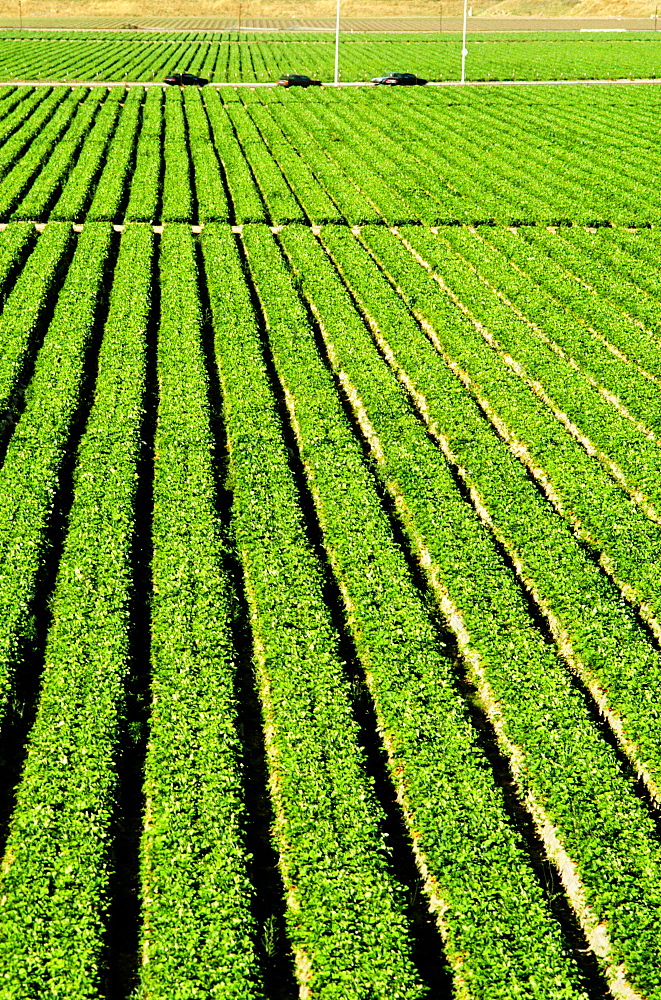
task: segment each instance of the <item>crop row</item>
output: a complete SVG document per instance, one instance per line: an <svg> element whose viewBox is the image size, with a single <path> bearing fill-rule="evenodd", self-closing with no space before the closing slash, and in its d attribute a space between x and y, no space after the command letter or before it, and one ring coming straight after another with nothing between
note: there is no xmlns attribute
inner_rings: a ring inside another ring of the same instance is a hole
<svg viewBox="0 0 661 1000"><path fill-rule="evenodd" d="M281 855L281 869L288 898L287 925L296 961L296 973L304 996L417 996L420 991L402 924L402 891L387 874L381 812L366 774L351 708L350 688L339 657L338 638L322 597L322 572L309 541L259 339L259 333L237 252L228 230L211 229L204 234L203 249L213 312L216 355L223 394L233 496L232 517L253 629L253 651L262 706L275 816L275 836ZM252 247L256 266L264 266L259 241Z"/></svg>
<svg viewBox="0 0 661 1000"><path fill-rule="evenodd" d="M588 555L570 541L570 526L556 521L529 480L520 478L520 470L505 447L487 434L480 446L483 452L490 446L494 453L489 463L501 471L497 490L473 471L466 455L463 431L469 424L465 395L455 383L453 403L447 405L449 419L457 421L458 445L454 446L458 460L465 472L468 485L477 489L497 531L519 565L521 576L547 611L550 625L564 649L568 662L594 690L598 699L626 722L628 746L637 757L640 770L646 773L655 798L659 795L660 770L656 744L656 721L651 705L659 664L632 612L619 604L617 592L607 586ZM527 293L522 304L532 316L538 308L541 326L531 329L531 336L572 335L583 349L602 350L604 358L623 364L556 307L547 302L541 289L534 294L527 276L513 270L517 287ZM479 311L479 322L498 336L504 325L497 312L488 309L484 300ZM453 279L457 272L453 257L441 268L440 259L428 254L455 294L461 294L461 284ZM575 363L574 386L580 385L580 375L586 378L585 391L594 397L599 390L588 377L591 355L586 363L577 351L584 368ZM507 264L494 256L489 262L497 271L501 289L508 289L509 276ZM440 375L422 391L428 408L440 389ZM448 302L447 313L454 315L457 327L467 326ZM507 467L512 469L511 487L504 488L503 479ZM549 551L564 565L562 576L548 555ZM478 424L473 415L471 438L478 439ZM489 259L476 239L474 248L481 258ZM618 505L625 510L629 505L624 492ZM433 422L436 414L429 409L428 419ZM434 358L440 374L445 367ZM453 378L446 373L446 379L451 385ZM628 576L630 586L635 578Z"/></svg>
<svg viewBox="0 0 661 1000"><path fill-rule="evenodd" d="M26 388L37 323L51 283L55 280L59 261L70 235L68 228L55 226L42 237L5 305L7 336L1 379L2 408L5 422L16 421L2 469L2 534L3 570L0 585L0 599L3 608L0 647L1 714L6 715L14 673L33 642L32 611L39 570L44 556L48 521L53 511L59 475L63 465L84 372L86 350L92 333L96 301L103 275L109 240L108 231L89 226L70 266L48 332Z"/></svg>
<svg viewBox="0 0 661 1000"><path fill-rule="evenodd" d="M251 908L253 891L249 881L236 694L237 657L232 638L236 604L226 567L227 547L215 510L215 485L207 374L204 363L195 256L189 231L170 226L162 241L159 255L160 311L157 357L158 412L154 448L152 543L151 666L149 737L145 764L144 823L141 850L141 946L140 997L174 995L220 996L237 1000L262 995L255 953L256 931Z"/></svg>
<svg viewBox="0 0 661 1000"><path fill-rule="evenodd" d="M246 698L258 700L282 898L275 903L302 997L424 997L429 986L416 964L416 928L401 859L416 864L458 995L475 1000L585 998L586 947L615 996L661 997L656 913L661 902L661 857L654 822L661 784L656 698L661 658L639 616L658 607L658 526L587 442L606 425L592 422L590 402L610 407L613 448L618 428L635 429L610 385L625 364L601 328L618 307L600 294L603 317L563 292L581 274L582 238L542 232L540 240L497 230L429 232L420 227L287 227L207 225L199 239L175 221L157 238L149 226L130 224L121 237L100 221L74 235L70 225L11 223L0 236L3 356L0 378L4 456L0 472L2 721L26 743L0 874L0 997L96 996L119 990L146 997L198 994L257 998L274 986L258 918L261 873L250 853L260 816L244 770L256 751ZM218 100L210 116L196 92L169 117L172 142L191 149L218 120L251 151L260 141L276 151L281 139L261 103L249 120ZM613 270L620 299L635 292L653 313L656 236L584 237ZM629 282L618 253L634 239L638 280ZM545 883L535 851L555 870L566 910ZM571 379L576 414L563 424L558 392ZM390 845L385 834L395 799L404 834ZM122 907L138 894L141 909L126 922ZM309 202L322 190L299 174ZM178 197L173 173L162 196ZM275 195L261 174L263 200Z"/></svg>
<svg viewBox="0 0 661 1000"><path fill-rule="evenodd" d="M4 997L41 995L93 997L106 988L100 958L108 912L109 886L113 873L112 844L119 746L128 736L123 721L130 654L129 611L133 586L132 552L135 517L136 468L139 454L145 377L144 315L148 305L150 233L135 229L124 240L102 349L95 400L81 445L67 536L59 563L38 708L26 749L26 759L3 864L3 892L0 922L2 963L0 994ZM23 489L26 508L35 507L31 520L19 514L17 529L25 533L13 543L22 557L20 567L12 564L16 609L25 609L31 602L40 525L45 523L63 449L54 450L57 439L68 439L64 419L48 427L48 416L56 417L42 379L49 379L55 393L58 362L70 378L68 409L76 405L90 319L90 294L85 294L79 308L69 311L74 296L88 280L94 294L110 237L106 226L81 238L54 319L46 335L33 382L44 426L36 425L36 415L28 406L18 424L2 472L2 491ZM29 444L32 477L17 480L18 461ZM71 329L71 347L63 339L64 323Z"/></svg>

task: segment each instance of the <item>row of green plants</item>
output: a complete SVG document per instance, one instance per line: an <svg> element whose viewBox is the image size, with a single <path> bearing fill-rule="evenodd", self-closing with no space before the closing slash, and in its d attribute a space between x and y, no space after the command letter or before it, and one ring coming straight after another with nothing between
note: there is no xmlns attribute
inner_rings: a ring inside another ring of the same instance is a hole
<svg viewBox="0 0 661 1000"><path fill-rule="evenodd" d="M594 422L598 423L600 433L604 435L606 419L595 407L590 410L589 421L584 417L575 419L590 439L627 470L630 484L637 481L643 492L657 504L660 496L655 472L650 471L656 465L658 445L650 449L661 429L658 407L658 383L650 379L648 371L640 371L626 358L619 357L580 323L567 314L562 301L577 282L570 274L555 275L556 297L550 297L537 281L551 269L546 254L535 254L534 246L508 232L492 234L491 247L463 235L448 234L448 243L458 250L501 295L506 297L516 311L526 319L532 340L541 340L562 361L565 373L568 366L579 374L590 389L583 389L587 400L596 393L614 409L612 438L600 437L594 430ZM659 343L648 337L646 356L651 371L661 372L661 349ZM604 308L589 318L600 333ZM636 451L636 461L625 465L625 456L632 450ZM645 445L635 446L636 439L645 439ZM610 333L617 324L612 321L606 329ZM644 335L639 329L637 339L642 340Z"/></svg>
<svg viewBox="0 0 661 1000"><path fill-rule="evenodd" d="M62 278L69 262L67 252L74 238L69 226L51 223L39 238L34 249L22 267L15 283L4 299L0 322L3 350L0 365L0 408L3 436L19 419L26 386L26 379L30 373L30 357L38 345L42 318L57 285ZM9 250L6 262L7 271L14 265L27 235L29 224L8 227L3 245L9 248L16 245L16 234L19 238L15 253Z"/></svg>
<svg viewBox="0 0 661 1000"><path fill-rule="evenodd" d="M141 88L135 88L128 91L125 98L124 106L111 143L105 156L103 168L95 187L92 200L85 220L101 222L111 222L121 217L129 178L134 170L135 160L135 150L138 139L144 93Z"/></svg>
<svg viewBox="0 0 661 1000"><path fill-rule="evenodd" d="M131 738L126 726L127 682L131 660L130 609L134 586L136 483L142 436L146 356L145 332L149 304L152 232L134 227L122 240L100 354L94 400L78 454L73 499L52 602L36 718L30 732L0 878L0 995L9 998L39 996L92 998L107 994L105 953L114 874L114 841L117 831L118 765L125 741ZM74 304L87 281L95 293L108 245L106 226L82 236L69 274L74 280L65 287L42 353L52 367L40 366L35 376L38 405L56 430L57 400L57 364L80 368L80 352L74 341L87 339L94 297L86 294L77 309ZM46 483L47 462L51 476L56 465L35 433L30 458ZM25 506L44 506L36 476L21 483ZM39 524L22 519L23 543L36 539ZM3 488L16 464L9 454L3 472ZM28 584L31 565L26 558L18 569ZM71 327L69 351L63 335L65 323ZM66 425L60 416L60 436L66 441ZM60 346L48 343L59 334ZM22 422L31 420L28 408Z"/></svg>
<svg viewBox="0 0 661 1000"><path fill-rule="evenodd" d="M290 138L285 136L280 126L261 104L250 104L249 113L269 151L293 190L304 211L306 218L317 222L344 222L344 217L316 175L317 171L317 164L313 164L314 170L301 156L297 147L293 145Z"/></svg>
<svg viewBox="0 0 661 1000"><path fill-rule="evenodd" d="M329 92L301 97L267 91L244 97L246 101L286 102L291 112L294 101L320 117L315 132L323 132L328 115L353 118L353 124L340 124L337 135L359 148L366 141L382 152L369 162L387 181L387 187L398 189L410 215L432 224L458 221L550 224L568 219L585 224L598 220L628 225L656 219L656 210L646 193L649 185L639 166L648 151L656 163L656 152L649 146L652 123L646 92L637 93L633 117L637 127L629 150L622 139L630 132L629 108L617 101L605 108L601 104L601 94L590 105L578 91L571 89L558 108L544 95L531 101L517 94L452 93L453 101L439 101L428 92L384 97L377 91ZM403 221L401 204L384 213L389 223ZM330 155L342 155L342 142L325 143ZM548 162L557 163L558 171L549 183ZM523 156L528 168L523 180L517 166ZM542 135L535 125L541 115L548 126ZM399 148L396 152L391 144L395 134ZM480 158L475 157L476 141L480 147ZM426 190L431 198L419 198ZM422 183L413 182L416 172Z"/></svg>
<svg viewBox="0 0 661 1000"><path fill-rule="evenodd" d="M395 170L392 158L385 159L373 133L366 137L361 133L365 128L365 122L344 123L335 106L334 107L303 108L300 119L316 139L324 154L332 159L336 165L369 204L376 210L378 218L392 224L396 222L417 221L419 216L414 208L400 190L400 176L406 176L415 166L408 154L404 162L398 162ZM351 225L366 221L363 208L358 217L349 215L347 220ZM416 184L405 180L404 184L414 190ZM401 161L401 144L397 158ZM275 103L279 94L272 96ZM367 126L370 133L375 131Z"/></svg>
<svg viewBox="0 0 661 1000"><path fill-rule="evenodd" d="M642 659L634 651L639 642L633 642L629 628L614 623L619 619L612 609L606 612L614 633L609 641L604 635L596 642L599 629L598 619L605 609L602 601L595 601L591 613L574 613L576 623L589 621L581 644L598 674L606 668L602 676L603 687L609 691L609 700L613 706L620 702L619 713L626 719L638 758L647 760L645 766L657 786L659 776L655 730L655 664L652 652L645 641L640 648L643 652ZM604 550L615 558L623 590L627 583L630 589L626 595L630 600L638 592L644 614L653 625L658 635L661 611L650 568L631 558L632 538L641 533L640 545L644 545L646 534L653 541L657 529L648 523L636 526L626 494L620 494L619 503L611 497L608 505L598 502L589 493L583 497L583 508L575 511L583 519L585 510L591 507L591 529L602 518L601 531L594 533L605 540ZM546 257L531 255L531 246L525 242L517 248L515 237L504 240L495 232L490 234L491 240L505 249L513 262L519 257L521 266L527 261L528 271L555 291L558 300L546 302L544 287L529 288L524 304L530 316L535 310L546 308L540 322L551 314L554 323L543 326L545 330L573 331L579 337L581 329L566 311L562 322L561 304L575 301L571 290L578 287L575 280ZM583 336L588 347L602 343L593 336L614 327L613 310L609 313L607 300L600 300L601 310L594 301L590 314L579 310L595 323L595 330L583 328ZM502 259L496 261L500 288L508 288L510 270ZM633 364L603 351L619 367L626 363L629 377L634 385L638 373ZM645 344L647 361L653 361L659 350L658 344L647 334ZM447 234L455 246L462 245L463 251L475 261L476 257L457 234ZM584 305L585 298L595 298L594 293L582 288L579 300ZM618 530L602 517L610 508L614 524L619 521ZM634 326L634 342L642 342L645 333ZM524 277L518 269L512 272L519 290ZM647 380L642 385L649 395L655 384ZM549 237L540 243L548 248L558 237ZM452 266L443 272L449 284L454 270ZM655 565L658 545L648 555ZM480 252L480 261L494 261ZM563 572L562 586L569 586ZM558 484L557 489L563 494L562 485ZM483 263L483 273L488 273Z"/></svg>
<svg viewBox="0 0 661 1000"><path fill-rule="evenodd" d="M49 224L38 237L31 225L13 223L0 236L0 293L4 296L0 398L9 444L0 476L1 716L14 707L16 670L33 670L38 631L49 621L42 686L2 868L0 954L8 955L0 995L89 996L104 990L110 903L116 891L114 848L120 756L134 737L126 711L137 562L147 562L146 538L134 538L138 458L144 457L145 339L153 279L161 295L152 531L151 696L140 873L142 963L138 995L262 995L243 781L238 626L242 613L228 576L235 550L241 562L264 727L287 925L299 987L313 996L410 997L425 993L412 963L404 896L395 876L353 706L371 698L390 776L459 992L476 997L547 996L583 997L583 987L469 721L452 662L396 537L414 554L476 692L478 711L511 766L517 792L557 868L593 952L616 991L623 978L647 998L661 996L655 914L661 900L661 861L652 822L569 675L573 670L597 702L654 797L659 789L657 654L621 595L658 609L659 530L495 348L491 335L514 337L507 350L546 351L540 330L576 362L571 378L603 398L580 374L609 358L603 384L626 363L602 347L561 297L570 280L553 241L583 248L567 258L576 275L594 236L523 238L510 234L365 227L357 239L346 227L287 226L276 238L263 226L247 226L239 242L227 225L207 225L201 238L203 276L189 226L166 225L155 278L151 226L129 226L121 241L92 410L77 460L73 503L50 609L40 588L61 472L69 454L112 245L110 226ZM602 259L616 272L619 301L633 294L652 316L655 250L636 249L636 276L651 292L627 280L623 252L638 236L612 233ZM209 320L212 324L228 459L229 529L218 517L223 460L211 428ZM348 676L326 573L334 576L359 672ZM267 136L277 153L277 134L259 110L241 141ZM520 587L545 617L556 645L541 637ZM621 591L611 585L576 539L587 540ZM190 121L207 128L198 96L182 140L192 147ZM494 295L479 275L500 285L522 315ZM41 349L42 326L72 259ZM209 291L211 314L203 314L199 283ZM315 509L300 499L303 475ZM549 351L551 370L567 358ZM234 120L218 102L219 121Z"/></svg>
<svg viewBox="0 0 661 1000"><path fill-rule="evenodd" d="M658 232L652 228L645 227L639 230L625 230L607 229L591 231L589 235L593 238L588 245L575 238L578 234L574 233L568 242L574 252L581 248L575 259L582 262L592 253L603 261L603 266L594 272L589 271L586 279L592 287L603 294L601 287L603 269L610 266L614 271L612 289L608 298L614 302L631 303L631 312L641 320L658 337L658 315L659 283L656 263L659 250ZM568 267L572 269L573 261L568 260ZM649 316L645 308L653 310Z"/></svg>
<svg viewBox="0 0 661 1000"><path fill-rule="evenodd" d="M424 993L411 960L402 888L391 874L389 852L383 833L383 814L366 771L358 724L353 716L350 681L345 673L340 642L325 596L324 571L311 542L259 339L259 330L231 234L210 226L202 240L214 322L215 349L221 386L229 462L233 533L241 564L253 638L253 654L263 719L274 818L273 831L287 903L286 926L301 996L336 998L414 998ZM271 271L273 252L269 233L257 228L246 237L246 250L261 294L278 294L278 279Z"/></svg>
<svg viewBox="0 0 661 1000"><path fill-rule="evenodd" d="M135 152L135 168L131 178L129 195L125 217L127 221L152 222L157 218L157 208L160 196L162 179L162 165L161 148L163 129L163 94L157 89L148 89L145 95L139 134ZM127 135L127 145L132 143Z"/></svg>
<svg viewBox="0 0 661 1000"><path fill-rule="evenodd" d="M89 150L97 140L92 133L94 122L98 115L103 95L91 91L84 101L78 106L66 129L56 141L46 163L42 166L45 157L42 142L48 130L32 144L31 149L35 154L37 167L20 202L11 214L12 219L29 221L47 216L69 174L74 170L83 145ZM6 180L7 190L0 188L0 212L6 214L15 201L18 182L12 184L14 177L13 171ZM27 165L28 157L22 157L21 166ZM115 102L110 101L110 110ZM53 219L58 213L52 212Z"/></svg>
<svg viewBox="0 0 661 1000"><path fill-rule="evenodd" d="M141 846L141 958L139 998L216 997L226 1000L245 1000L262 996L256 952L257 928L252 912L253 889L248 876L250 861L246 841L242 749L237 697L238 650L235 641L236 600L228 575L229 544L217 514L208 376L205 366L195 250L189 227L168 226L159 249L160 320L157 349L158 412L154 448L152 559L150 717L146 759L144 825Z"/></svg>
<svg viewBox="0 0 661 1000"><path fill-rule="evenodd" d="M250 108L250 116L258 131L259 136L287 180L304 212L306 219L329 222L343 222L343 217L311 169L262 105L252 104Z"/></svg>
<svg viewBox="0 0 661 1000"><path fill-rule="evenodd" d="M39 575L48 546L49 530L61 471L68 454L70 433L76 416L110 242L109 226L88 226L81 237L58 298L56 308L37 355L33 373L24 395L24 403L9 443L0 475L0 551L3 557L0 578L0 706L4 718L14 689L14 675L35 642L34 605ZM42 304L37 297L26 314L26 327L16 324L7 358L3 390L5 414L11 401L22 366L19 359L30 343ZM67 227L61 227L61 236L58 231L35 250L36 258L46 265L46 272L39 285L31 268L26 269L32 280L21 288L25 301L34 285L44 297L68 238Z"/></svg>
<svg viewBox="0 0 661 1000"><path fill-rule="evenodd" d="M650 110L643 100L631 115L625 106L617 106L611 111L604 108L582 108L574 116L571 108L562 108L550 114L551 141L540 142L532 119L515 109L513 119L516 141L506 144L514 151L522 140L531 143L531 173L535 178L535 197L540 204L546 202L545 171L551 158L557 170L555 215L547 211L545 218L549 222L577 219L587 225L594 221L612 221L622 225L633 225L645 221L646 181L639 168L641 156L647 155L646 133L651 123ZM609 206L608 197L612 182L613 164L616 165L618 194L617 205ZM507 117L504 113L500 118L501 127L505 129ZM625 130L632 132L629 144L624 135ZM651 151L651 159L657 163L656 151Z"/></svg>
<svg viewBox="0 0 661 1000"><path fill-rule="evenodd" d="M234 218L252 222L266 221L267 217L263 202L246 159L236 137L231 119L216 90L204 93L204 103L218 157L222 164Z"/></svg>
<svg viewBox="0 0 661 1000"><path fill-rule="evenodd" d="M262 137L242 105L235 103L231 103L225 108L241 151L251 171L258 189L266 205L270 219L282 223L305 221L305 216L301 207L286 178L266 147Z"/></svg>
<svg viewBox="0 0 661 1000"><path fill-rule="evenodd" d="M66 88L58 88L50 92L26 94L24 99L16 110L7 117L3 145L0 154L0 176L3 187L15 171L22 173L21 161L24 155L30 158L31 147L35 141L50 124L53 117L64 103L69 114L75 111L76 106L83 96L82 90L78 89L73 96ZM59 114L59 132L65 127L66 117ZM48 145L42 147L42 152L48 152ZM36 160L32 155L32 164ZM38 158L36 164L41 165Z"/></svg>
<svg viewBox="0 0 661 1000"><path fill-rule="evenodd" d="M227 222L231 219L218 155L215 148L209 120L198 89L190 88L185 93L185 103L188 132L188 140L194 177L197 203L197 216L201 223L218 221Z"/></svg>
<svg viewBox="0 0 661 1000"><path fill-rule="evenodd" d="M602 569L614 580L625 598L635 604L638 612L659 636L660 611L656 567L661 559L657 525L622 490L605 469L591 457L577 440L560 430L557 421L546 406L490 348L469 318L463 316L433 280L421 273L419 263L408 253L394 251L392 241L376 229L369 231L369 244L380 263L388 268L410 309L423 324L432 323L434 343L446 362L472 396L500 438L505 441L555 509L562 515ZM417 239L418 233L409 230L407 240Z"/></svg>
<svg viewBox="0 0 661 1000"><path fill-rule="evenodd" d="M612 239L572 229L551 234L524 231L527 264L526 269L535 282L591 330L609 347L623 354L642 371L657 378L661 377L659 362L659 333L661 329L661 310L658 274L658 246L653 231L644 232L644 248L627 232L625 246L616 247L614 231L601 229L601 233L613 233ZM637 249L643 249L642 259L636 257Z"/></svg>
<svg viewBox="0 0 661 1000"><path fill-rule="evenodd" d="M579 116L573 117L571 107L562 107L551 116L554 144L558 149L558 166L569 182L564 204L579 193L582 184L581 206L584 217L590 207L589 200L596 195L603 205L607 204L612 162L616 162L619 175L620 218L624 225L626 217L635 220L645 199L646 180L639 170L640 158L649 152L653 162L658 162L656 150L650 150L645 137L653 119L653 111L648 101L637 102L634 108L618 103L611 113L607 107L583 108ZM578 162L572 162L572 155L578 150L584 154L586 170L581 177ZM544 149L542 145L536 166L539 180L543 181ZM592 135L585 137L585 126L589 120ZM610 157L601 156L601 150L608 146ZM626 141L625 131L631 131L630 142ZM532 123L526 122L526 128L530 135ZM568 138L567 143L561 138L566 134Z"/></svg>
<svg viewBox="0 0 661 1000"><path fill-rule="evenodd" d="M451 287L466 308L483 317L490 344L503 360L545 401L572 435L633 493L637 489L654 500L657 447L645 434L585 378L578 377L572 355L554 348L556 342L544 343L547 325L555 337L567 344L571 336L571 325L556 327L547 314L540 336L525 315L518 315L500 295L506 295L508 287L515 295L507 270L498 269L499 294L487 287L481 273L453 251L443 239L427 239L425 234L419 244L428 255L430 265L442 273L452 273ZM609 356L604 363L609 366L608 387L617 395L621 364L615 357ZM488 252L480 253L479 243L470 249L473 257L480 257L480 268L489 274ZM637 408L649 412L653 409L650 387L645 386L647 401L639 400ZM527 305L528 312L538 315L543 303L540 299L539 304ZM631 373L631 380L635 383L635 374Z"/></svg>
<svg viewBox="0 0 661 1000"><path fill-rule="evenodd" d="M16 90L7 99L7 139L0 157L0 207L5 217L110 221L267 222L278 225L296 221L407 224L500 223L541 227L546 224L608 222L640 225L658 221L651 179L659 160L654 145L654 119L647 92L637 89L632 110L619 96L606 106L600 94L590 104L573 89L554 105L544 96L453 93L451 101L433 99L426 93L344 90L293 94L281 90L205 91L137 87L117 93L55 89L47 95L26 91L15 106ZM98 101L97 122L85 137L85 116ZM536 124L541 115L549 126L542 136ZM523 157L528 167L523 178L518 167ZM76 118L69 120L79 100L83 102ZM115 104L123 105L118 120L112 112ZM549 178L548 163L557 165Z"/></svg>
<svg viewBox="0 0 661 1000"><path fill-rule="evenodd" d="M383 362L342 283L310 230L287 226L279 237L318 321L330 362L375 460L375 470L396 506L403 528L434 593L450 630L454 632L468 673L475 684L504 754L509 760L518 790L561 873L565 862L573 872L574 888L564 867L566 886L588 939L610 981L617 980L622 965L625 978L646 996L661 996L658 945L653 914L661 899L661 856L650 814L635 792L635 781L622 772L616 755L593 722L590 710L556 655L532 623L526 601L477 512L464 500L442 455L410 408L407 394Z"/></svg>
<svg viewBox="0 0 661 1000"><path fill-rule="evenodd" d="M443 198L442 167L437 164L420 164L418 148L422 144L420 139L406 143L407 155L402 157L403 142L396 111L391 127L384 127L385 135L379 135L377 121L365 120L365 113L356 107L347 108L344 102L335 101L318 108L305 108L304 121L326 153L376 209L378 218L392 224L422 220L430 223L451 219L457 207L453 203L449 210L438 203ZM365 222L365 218L348 216L350 224ZM277 93L272 99L273 104L279 99ZM388 118L394 111L390 108Z"/></svg>
<svg viewBox="0 0 661 1000"><path fill-rule="evenodd" d="M313 329L295 286L312 270L318 273L320 265L311 235L281 238L296 264L296 274L289 273L268 230L250 228L243 235L266 319L268 343L322 531L325 551L344 601L345 614L360 662L361 678L373 700L380 738L387 751L390 777L404 816L432 912L444 941L457 996L497 998L546 996L550 981L558 998L583 996L578 974L506 812L500 788L495 787L454 677L452 655L410 573L357 438L345 414L334 381L317 349ZM519 942L513 956L511 940Z"/></svg>
<svg viewBox="0 0 661 1000"><path fill-rule="evenodd" d="M63 100L49 121L33 134L25 151L18 161L4 177L0 185L0 217L7 219L11 217L21 220L40 218L43 210L49 202L53 184L57 182L62 171L70 166L77 144L88 130L99 98L82 88L74 88ZM26 212L12 211L20 200L27 200L29 206ZM72 132L73 148L68 146L67 138Z"/></svg>
<svg viewBox="0 0 661 1000"><path fill-rule="evenodd" d="M17 223L5 229L3 234L0 238L0 301L4 309L10 291L9 280L12 273L17 272L25 266L26 256L33 247L37 236L34 226L29 223Z"/></svg>
<svg viewBox="0 0 661 1000"><path fill-rule="evenodd" d="M285 103L273 101L268 106L269 114L282 133L284 143L289 144L308 165L314 177L336 205L343 219L352 225L381 221L382 215L367 198L363 190L356 186L330 154L332 147L338 140L331 136L314 135L315 116L302 106L297 111L297 115L292 117ZM326 218L326 207L319 216L309 216L313 221L321 223Z"/></svg>
<svg viewBox="0 0 661 1000"><path fill-rule="evenodd" d="M0 213L4 218L37 220L49 218L76 221L89 205L96 173L114 125L119 103L125 95L121 90L109 92L59 87L52 90L21 90L22 98L17 108L4 120L1 132L5 137L0 162ZM118 207L116 203L110 210L116 214ZM63 188L63 198L57 197ZM92 219L95 213L91 212L87 217Z"/></svg>
<svg viewBox="0 0 661 1000"><path fill-rule="evenodd" d="M319 137L328 155L341 160L347 175L371 195L383 218L392 223L409 219L435 223L489 220L554 222L560 196L570 204L564 214L570 218L596 218L602 189L613 191L603 172L612 170L612 157L603 156L604 148L618 146L618 170L623 160L634 164L641 196L637 198L637 210L627 208L626 216L648 217L649 211L641 187L638 153L621 149L616 122L612 122L610 135L604 126L596 152L588 161L573 127L543 101L537 111L546 118L556 115L562 120L552 140L541 139L526 105L505 96L485 103L478 94L449 103L432 101L425 95L388 100L386 117L382 105L386 99L370 91L348 98L345 92L301 99L293 95L264 91L243 98L250 104L265 101L271 109L287 101L287 121L298 119L299 114L307 114L308 131ZM599 109L586 108L576 94L571 110L582 126L582 134L592 131ZM555 180L552 198L549 191L546 166L550 155L564 159L563 169ZM516 165L523 154L530 166L523 184ZM476 131L485 135L477 169L475 155ZM607 117L618 122L628 108L609 108ZM619 198L626 200L633 179L628 176ZM568 187L563 180L572 165L577 175ZM599 188L585 181L599 169ZM603 219L613 210L612 198L607 210L601 209ZM374 114L364 111L377 101ZM512 128L512 118L518 119L519 128ZM375 171L381 183L370 180ZM651 126L647 121L641 141ZM292 115L292 103L300 105ZM640 101L641 111L645 111L645 100ZM465 115L469 116L470 126L465 126ZM455 112L463 106L465 114ZM539 156L537 147L545 147Z"/></svg>
<svg viewBox="0 0 661 1000"><path fill-rule="evenodd" d="M555 403L544 390L550 384L569 414L583 423L582 433L556 406L556 413L573 433L561 435L558 454L572 449L572 459L567 467L576 470L571 478L566 471L551 477L555 490L587 536L606 556L616 577L634 589L630 596L639 601L645 618L659 614L652 567L655 561L658 516L652 503L658 494L656 467L658 446L644 426L640 427L622 412L616 397L606 398L582 379L575 369L548 351L548 364L534 373L541 381L526 376L524 368L509 357L508 351L523 358L519 344L536 352L534 334L481 284L473 271L468 274L472 298L468 298L465 267L456 255L447 256L447 241L410 231L410 240L428 257L431 264L453 275L448 282L454 290L472 304L477 318L484 324L488 339L492 335L504 342L504 348L493 340L490 347L512 372L538 397L543 408L552 411ZM632 536L650 555L651 563L632 558L627 550ZM525 401L514 414L517 426L525 409L532 407L531 392L525 392ZM545 453L539 464L550 474L549 462L557 469L556 456ZM593 482L596 496L603 497L598 503L587 501ZM507 340L511 333L520 335L516 345ZM631 378L635 380L636 369L630 364ZM497 243L501 238L494 232L490 237ZM655 351L654 341L650 339L649 352ZM522 432L522 438L527 444L529 435ZM627 364L614 357L618 364Z"/></svg>
<svg viewBox="0 0 661 1000"><path fill-rule="evenodd" d="M162 184L162 219L167 222L182 222L192 219L192 198L193 182L187 142L187 128L184 115L184 104L179 92L171 88L165 93L164 116L165 120L164 137L164 172Z"/></svg>
<svg viewBox="0 0 661 1000"><path fill-rule="evenodd" d="M48 88L32 88L24 86L15 88L3 88L0 99L0 111L2 115L0 123L0 139L4 146L18 129L31 118L39 104L51 97L53 92ZM7 164L11 164L11 160L3 156L2 165L2 173L6 172ZM14 156L18 149L14 145ZM63 92L60 100L65 96Z"/></svg>
<svg viewBox="0 0 661 1000"><path fill-rule="evenodd" d="M68 174L50 216L52 220L81 222L84 218L85 211L89 204L96 179L103 167L109 144L114 133L120 112L120 103L125 95L118 88L110 92L97 114L94 124L82 149L75 151L76 156L75 165ZM21 206L21 210L30 218L37 218L36 213L28 214L25 201Z"/></svg>

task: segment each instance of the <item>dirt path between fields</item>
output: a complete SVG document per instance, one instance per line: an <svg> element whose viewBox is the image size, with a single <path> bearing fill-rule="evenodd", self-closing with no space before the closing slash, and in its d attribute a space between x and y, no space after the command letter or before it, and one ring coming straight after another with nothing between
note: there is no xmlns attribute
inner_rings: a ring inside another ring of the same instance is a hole
<svg viewBox="0 0 661 1000"><path fill-rule="evenodd" d="M661 84L661 78L648 78L632 79L625 78L596 80L590 79L568 80L540 80L466 81L463 85L460 80L430 81L426 86L441 87L501 87L524 86L573 86L606 85L638 85ZM8 80L0 82L0 87L9 86L54 87L52 86L122 88L145 87L167 87L163 82L104 81L38 80ZM217 82L208 85L217 88L267 88L276 86L276 82ZM324 82L323 87L370 87L374 86L370 81L340 82L336 84Z"/></svg>

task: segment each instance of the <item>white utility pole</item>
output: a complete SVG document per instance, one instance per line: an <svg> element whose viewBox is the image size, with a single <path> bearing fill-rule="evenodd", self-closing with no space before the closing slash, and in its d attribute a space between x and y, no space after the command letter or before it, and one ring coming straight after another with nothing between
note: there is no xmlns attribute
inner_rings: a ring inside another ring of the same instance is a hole
<svg viewBox="0 0 661 1000"><path fill-rule="evenodd" d="M461 83L465 84L465 62L467 54L468 54L466 46L467 26L467 0L464 0L463 21L463 34L462 53L461 76Z"/></svg>
<svg viewBox="0 0 661 1000"><path fill-rule="evenodd" d="M334 81L335 85L337 85L339 81L339 48L340 26L340 0L337 0L336 7L336 21L335 44L335 58Z"/></svg>

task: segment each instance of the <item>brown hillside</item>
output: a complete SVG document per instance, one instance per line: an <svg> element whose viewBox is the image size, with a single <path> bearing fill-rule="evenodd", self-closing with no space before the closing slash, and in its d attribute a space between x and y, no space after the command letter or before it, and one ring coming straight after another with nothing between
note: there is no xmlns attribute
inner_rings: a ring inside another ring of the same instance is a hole
<svg viewBox="0 0 661 1000"><path fill-rule="evenodd" d="M29 25L31 18L64 19L97 16L108 18L142 17L151 19L160 17L203 18L213 17L238 19L240 5L242 23L263 19L290 18L301 25L318 19L333 17L335 9L334 0L20 0L23 16ZM649 17L655 10L655 0L502 0L492 3L477 0L472 6L473 17L573 17ZM342 13L345 18L413 17L446 18L459 16L463 8L463 0L377 0L342 0ZM0 15L13 17L18 14L19 0L0 0Z"/></svg>

